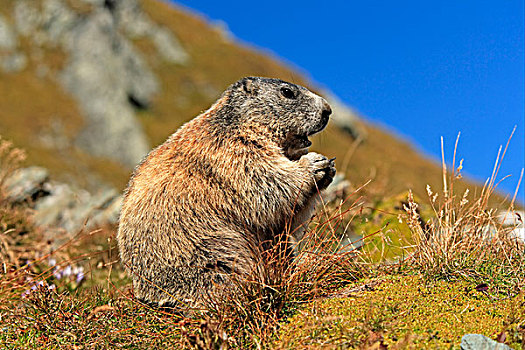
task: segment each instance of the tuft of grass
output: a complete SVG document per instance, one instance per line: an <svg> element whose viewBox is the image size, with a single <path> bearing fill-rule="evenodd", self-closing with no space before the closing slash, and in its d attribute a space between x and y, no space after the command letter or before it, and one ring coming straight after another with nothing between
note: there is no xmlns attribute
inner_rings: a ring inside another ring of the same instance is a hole
<svg viewBox="0 0 525 350"><path fill-rule="evenodd" d="M512 227L505 227L496 217L498 212L489 205L491 196L495 190L498 172L507 147L501 154L501 148L495 163L494 171L477 197L469 198L469 189L458 195L455 190L455 181L461 177L462 163L455 169L455 163L458 135L452 165L453 171L448 175L443 155L443 191L441 195L433 192L429 185L427 189L434 217L422 227L417 205L410 191L407 203L404 207L407 213L406 220L412 232L415 243L415 251L410 262L411 267L432 278L447 279L462 278L488 284L493 287L496 294L500 292L507 293L525 288L525 250L523 244L511 235ZM513 210L514 201L512 199L507 214Z"/></svg>
<svg viewBox="0 0 525 350"><path fill-rule="evenodd" d="M180 348L182 344L182 336L184 327L180 324L181 318L145 307L136 302L128 292L120 295L119 290L96 287L74 292L58 292L45 282L41 283L25 297L20 297L27 285L20 284L17 288L13 288L16 282L4 277L0 281L2 300L0 326L3 330L0 335L0 345L37 349L49 347L56 348L106 348L127 347L143 349L165 346ZM190 325L196 321L189 320L185 326Z"/></svg>
<svg viewBox="0 0 525 350"><path fill-rule="evenodd" d="M0 275L0 347L29 348L29 349L56 348L90 349L123 347L143 349L164 347L173 348L182 348L189 329L198 328L199 320L186 319L142 304L133 297L131 288L121 287L130 283L118 261L114 242L115 228L106 228L89 232L82 232L59 248L47 254L34 254L34 259L20 267L11 265L7 272Z"/></svg>
<svg viewBox="0 0 525 350"><path fill-rule="evenodd" d="M339 292L306 304L283 325L273 346L279 348L443 348L458 348L462 336L467 333L480 333L518 349L523 348L525 343L525 245L511 234L513 227L505 227L497 217L501 212L496 210L490 197L496 189L498 171L506 149L499 152L492 176L477 196L469 196L468 189L459 191L455 181L461 178L462 163L455 167L457 140L452 165L453 170L450 174L443 159L443 193L437 194L427 187L430 205L422 210L427 221L422 219L419 206L410 190L404 205L405 215L384 211L381 204L371 210L370 223L378 215L381 220L375 220L379 231L362 250L375 265L377 271L374 278L366 278ZM386 236L386 226L398 218L403 220L398 225L399 232L407 230L410 234L405 245L392 246L398 242L377 239ZM397 256L384 253L393 248ZM513 210L513 199L507 213ZM389 202L386 197L381 203Z"/></svg>

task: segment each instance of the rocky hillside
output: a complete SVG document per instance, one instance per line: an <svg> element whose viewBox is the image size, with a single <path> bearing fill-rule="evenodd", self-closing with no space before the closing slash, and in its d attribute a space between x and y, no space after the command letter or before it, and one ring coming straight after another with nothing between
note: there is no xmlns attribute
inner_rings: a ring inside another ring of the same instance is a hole
<svg viewBox="0 0 525 350"><path fill-rule="evenodd" d="M328 91L319 91L314 84L273 57L235 42L228 33L197 15L157 0L0 0L0 134L28 152L28 164L47 167L53 178L74 183L92 191L110 186L119 191L123 189L133 167L152 147L160 143L180 125L208 107L228 85L243 76L252 75L275 77L306 85L326 96L334 108L334 113L330 127L314 139L314 149L337 158L338 171L345 174L355 188L372 179L366 190L371 194L391 195L412 188L417 195L426 196L425 187L427 183L439 188L440 171L436 165L416 152L406 142L362 120Z"/></svg>

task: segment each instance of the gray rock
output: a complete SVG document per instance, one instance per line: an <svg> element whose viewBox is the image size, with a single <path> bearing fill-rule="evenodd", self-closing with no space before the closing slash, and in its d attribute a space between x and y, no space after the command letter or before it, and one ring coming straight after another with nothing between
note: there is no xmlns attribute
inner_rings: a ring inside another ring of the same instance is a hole
<svg viewBox="0 0 525 350"><path fill-rule="evenodd" d="M15 52L8 55L1 59L1 66L2 70L6 73L15 73L19 72L23 70L27 67L27 59L26 55L20 52Z"/></svg>
<svg viewBox="0 0 525 350"><path fill-rule="evenodd" d="M118 220L118 215L121 203L121 198L114 189L109 189L103 190L93 195L84 190L75 189L66 184L50 182L46 184L46 188L48 195L38 200L35 206L35 223L40 226L49 227L60 228L72 235L83 229L87 230L107 224L115 224Z"/></svg>
<svg viewBox="0 0 525 350"><path fill-rule="evenodd" d="M98 9L72 29L66 47L69 54L69 61L61 76L62 84L77 100L88 121L88 125L79 137L78 144L92 154L117 160L128 166L133 166L146 154L149 148L142 130L136 119L130 101L142 106L147 106L159 87L158 81L143 61L139 53L135 51L129 42L118 33L113 17L108 11Z"/></svg>
<svg viewBox="0 0 525 350"><path fill-rule="evenodd" d="M500 212L497 216L497 220L501 223L501 225L508 227L523 227L525 219L525 211L521 210L517 210L510 212L504 211Z"/></svg>
<svg viewBox="0 0 525 350"><path fill-rule="evenodd" d="M322 198L324 203L332 202L337 199L344 199L347 195L350 188L350 182L344 178L344 174L336 174L332 182L322 193Z"/></svg>
<svg viewBox="0 0 525 350"><path fill-rule="evenodd" d="M91 219L97 215L106 208L107 208L117 195L116 191L113 188L105 191L102 191L94 195L85 195L74 208L74 210L70 210L68 220L63 223L63 227L70 232L76 231L85 225L87 229L93 227L94 223Z"/></svg>
<svg viewBox="0 0 525 350"><path fill-rule="evenodd" d="M461 346L460 344L462 350L512 350L510 347L502 343L499 343L483 335L477 334L467 334L462 337Z"/></svg>
<svg viewBox="0 0 525 350"><path fill-rule="evenodd" d="M0 14L0 50L5 50L9 51L15 49L18 43L16 35L8 21Z"/></svg>
<svg viewBox="0 0 525 350"><path fill-rule="evenodd" d="M32 35L36 32L38 27L40 26L41 18L38 8L36 6L34 1L30 0L18 0L14 3L13 12L13 17L15 21L15 27L18 33L24 36Z"/></svg>
<svg viewBox="0 0 525 350"><path fill-rule="evenodd" d="M332 182L321 194L322 201L319 206L338 200L340 201L346 199L349 194L351 183L344 176L344 174L336 174ZM359 249L363 246L363 242L362 237L356 234L352 231L345 227L345 232L339 239L337 247L337 251L342 252L350 252ZM335 203L339 205L339 202Z"/></svg>
<svg viewBox="0 0 525 350"><path fill-rule="evenodd" d="M147 108L160 88L159 82L140 54L125 36L149 38L157 49L159 56L169 62L183 64L188 62L189 56L172 33L154 23L142 9L138 0L114 0L110 2L102 0L81 0L92 6L91 10L82 14L75 13L66 0L42 0L40 7L29 0L20 0L15 2L13 9L16 30L23 35L30 37L34 44L32 54L38 51L38 47L44 48L50 46L61 47L68 56L66 64L59 77L62 87L75 98L86 120L85 127L79 134L75 144L93 155L110 158L130 167L134 166L147 152L150 148L140 124L135 117L135 108ZM25 68L27 61L26 55L18 54L2 59L0 67L7 71L19 71ZM37 76L46 77L50 71L42 66L37 66Z"/></svg>
<svg viewBox="0 0 525 350"><path fill-rule="evenodd" d="M122 200L122 196L113 188L108 188L101 190L94 194L88 192L63 183L49 181L49 172L44 168L34 166L17 170L4 182L8 200L13 203L17 204L28 201L34 209L34 219L36 225L48 228L51 235L47 238L53 239L51 232L66 232L71 236L83 229L88 230L105 225L117 223Z"/></svg>
<svg viewBox="0 0 525 350"><path fill-rule="evenodd" d="M159 26L150 19L142 10L139 3L135 0L131 0L125 1L121 0L116 2L115 13L119 22L119 26L123 28L127 35L133 38L147 38L151 40L162 59L170 63L179 64L187 64L190 60L190 56L184 49L174 34L167 29Z"/></svg>
<svg viewBox="0 0 525 350"><path fill-rule="evenodd" d="M14 5L14 14L17 30L25 35L29 35L38 46L60 46L68 55L68 61L59 78L60 83L77 101L86 119L86 127L80 132L76 144L93 155L110 158L130 167L134 165L150 150L145 135L135 117L134 107L147 107L159 89L158 81L139 53L127 39L120 33L115 12L117 8L132 8L136 18L142 17L146 18L137 2L133 0L115 0L115 6L106 6L105 1L86 1L94 7L90 13L79 15L63 0L43 0L40 10L29 1L22 0ZM7 71L18 71L26 67L27 58L23 55L18 54L3 58L1 67ZM47 73L40 68L39 74L44 77Z"/></svg>
<svg viewBox="0 0 525 350"><path fill-rule="evenodd" d="M44 0L42 6L41 25L45 30L49 44L60 45L62 40L66 40L68 34L77 23L80 20L75 12L71 9L70 9L66 3L60 0Z"/></svg>
<svg viewBox="0 0 525 350"><path fill-rule="evenodd" d="M134 39L149 36L155 29L156 25L142 10L139 3L135 0L121 1L116 1L115 16L117 17L119 25L129 37Z"/></svg>
<svg viewBox="0 0 525 350"><path fill-rule="evenodd" d="M337 247L337 251L341 253L348 252L352 252L360 249L363 247L364 241L361 236L358 235L351 231L345 233L345 234L340 240Z"/></svg>
<svg viewBox="0 0 525 350"><path fill-rule="evenodd" d="M159 28L154 30L151 36L157 50L160 55L165 61L176 64L186 64L189 62L190 58L186 51L184 50L179 42L173 34L168 30L164 28Z"/></svg>
<svg viewBox="0 0 525 350"><path fill-rule="evenodd" d="M497 216L497 220L500 222L501 226L507 230L510 238L522 243L525 244L525 223L524 225L525 218L525 211L521 210L516 210L511 212L503 211Z"/></svg>
<svg viewBox="0 0 525 350"><path fill-rule="evenodd" d="M85 193L78 191L73 191L68 184L48 183L45 188L49 195L40 199L35 206L35 223L39 226L63 226L64 221L67 221L68 217L68 211L75 206L76 203L79 202L79 197L85 196Z"/></svg>
<svg viewBox="0 0 525 350"><path fill-rule="evenodd" d="M45 168L34 166L32 167L18 169L14 174L7 178L5 184L7 192L7 198L12 202L18 203L29 200L32 198L37 196L39 192L44 192L44 184L49 180L49 172Z"/></svg>
<svg viewBox="0 0 525 350"><path fill-rule="evenodd" d="M489 241L496 237L502 232L511 239L516 240L518 243L525 244L525 226L524 224L525 212L517 210L512 212L505 210L494 213L494 220L484 226L480 227L482 235Z"/></svg>
<svg viewBox="0 0 525 350"><path fill-rule="evenodd" d="M101 226L105 224L116 224L118 221L122 204L123 196L115 194L102 204L97 211L93 213L93 215L88 223L93 227L97 227Z"/></svg>

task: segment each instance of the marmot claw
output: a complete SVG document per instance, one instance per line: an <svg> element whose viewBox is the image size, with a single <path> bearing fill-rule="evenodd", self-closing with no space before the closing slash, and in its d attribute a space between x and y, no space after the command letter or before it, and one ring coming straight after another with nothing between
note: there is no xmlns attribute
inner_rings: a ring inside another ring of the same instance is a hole
<svg viewBox="0 0 525 350"><path fill-rule="evenodd" d="M325 156L314 152L311 152L302 157L310 162L310 166L312 170L315 180L318 189L321 190L327 187L331 183L336 172L335 165L335 158L329 159Z"/></svg>

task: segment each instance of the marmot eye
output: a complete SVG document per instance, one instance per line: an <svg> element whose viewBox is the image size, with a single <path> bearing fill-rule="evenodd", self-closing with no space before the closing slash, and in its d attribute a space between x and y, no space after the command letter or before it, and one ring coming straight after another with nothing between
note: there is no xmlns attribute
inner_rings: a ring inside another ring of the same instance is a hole
<svg viewBox="0 0 525 350"><path fill-rule="evenodd" d="M296 97L295 93L290 89L285 87L282 87L280 90L281 94L286 98L291 99L295 99Z"/></svg>

